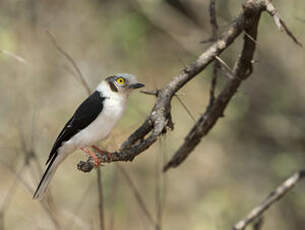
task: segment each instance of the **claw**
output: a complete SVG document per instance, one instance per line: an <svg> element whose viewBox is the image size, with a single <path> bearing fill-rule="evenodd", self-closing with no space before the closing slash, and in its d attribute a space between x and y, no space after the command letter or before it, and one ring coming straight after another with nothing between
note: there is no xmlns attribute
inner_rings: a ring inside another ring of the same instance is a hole
<svg viewBox="0 0 305 230"><path fill-rule="evenodd" d="M92 152L87 148L83 147L79 149L81 149L81 150L85 152L85 153L93 158L95 162L95 165L96 167L100 165L101 162L100 161L98 157Z"/></svg>
<svg viewBox="0 0 305 230"><path fill-rule="evenodd" d="M109 152L102 150L96 146L94 145L93 144L92 148L102 155L104 154L108 155L107 156L110 160L111 162L112 160L112 154Z"/></svg>

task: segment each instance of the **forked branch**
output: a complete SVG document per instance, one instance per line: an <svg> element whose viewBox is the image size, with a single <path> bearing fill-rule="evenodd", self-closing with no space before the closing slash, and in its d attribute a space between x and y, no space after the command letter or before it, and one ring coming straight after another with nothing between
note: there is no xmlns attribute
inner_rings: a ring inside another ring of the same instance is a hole
<svg viewBox="0 0 305 230"><path fill-rule="evenodd" d="M209 110L202 115L186 137L184 142L170 161L165 167L165 170L169 168L178 166L193 150L201 140L214 126L219 118L223 116L223 113L228 103L236 92L242 81L246 79L252 72L252 60L254 53L256 44L252 39L256 39L258 23L262 12L267 10L267 5L270 9L270 2L266 0L248 0L243 6L243 11L219 37L215 42L210 45L192 64L184 69L163 88L155 91L156 98L156 102L150 114L139 128L121 145L120 150L107 155L96 154L101 162L126 161L131 161L138 155L150 147L163 134L169 129L173 129L173 125L171 113L171 101L174 95L186 84L201 72L225 50L229 47L240 34L249 34L244 36L244 45L240 56L233 70L233 76L224 87ZM78 169L85 172L91 171L94 167L94 160L90 158L85 162L81 161L78 165Z"/></svg>

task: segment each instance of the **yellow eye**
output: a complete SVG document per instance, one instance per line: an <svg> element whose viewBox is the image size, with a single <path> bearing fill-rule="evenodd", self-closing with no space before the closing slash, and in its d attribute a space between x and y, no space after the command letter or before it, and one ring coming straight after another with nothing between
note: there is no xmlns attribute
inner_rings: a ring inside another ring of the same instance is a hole
<svg viewBox="0 0 305 230"><path fill-rule="evenodd" d="M124 84L125 83L125 79L121 77L117 79L116 78L116 82L120 84Z"/></svg>

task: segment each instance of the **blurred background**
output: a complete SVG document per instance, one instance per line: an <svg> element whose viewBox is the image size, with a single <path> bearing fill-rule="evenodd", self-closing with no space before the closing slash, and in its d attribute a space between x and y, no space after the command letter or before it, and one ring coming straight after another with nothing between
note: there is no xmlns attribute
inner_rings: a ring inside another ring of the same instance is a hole
<svg viewBox="0 0 305 230"><path fill-rule="evenodd" d="M84 153L78 151L66 160L56 173L47 200L43 202L33 201L32 194L45 168L44 164L55 139L80 102L87 97L87 92L76 77L75 71L65 57L57 51L47 31L54 35L59 46L72 56L92 89L105 77L115 73L125 72L135 74L146 86L146 91L162 87L209 46L199 42L211 38L208 9L210 1L188 0L161 0L157 1L141 0L90 0L86 1L76 0L0 0L0 149L0 229L100 229L98 203L96 171L86 174L76 170L76 163L87 158ZM183 142L184 137L194 122L175 97L172 102L175 129L131 162L121 164L144 201L148 216L135 197L135 190L115 162L102 167L105 229L156 229L152 222L160 224L160 229L176 230L189 229L229 229L251 209L261 201L280 183L294 172L304 167L305 127L304 116L305 82L304 73L305 59L304 50L294 44L288 36L278 30L269 16L264 14L260 21L254 71L230 103L223 118L182 165L162 175L161 168ZM301 183L283 199L265 214L264 229L301 229L305 224L305 185ZM108 140L100 144L109 151L118 149L123 140L138 127L149 113L156 98L136 92L130 97L128 109ZM183 88L179 93L180 97L189 108L196 119L204 112L208 102L212 68L209 67ZM274 3L289 27L304 44L305 26L305 2L279 0ZM220 32L226 29L229 24L240 12L242 1L217 1L216 6ZM232 67L242 45L242 36L220 56ZM226 80L225 75L220 71L218 91Z"/></svg>

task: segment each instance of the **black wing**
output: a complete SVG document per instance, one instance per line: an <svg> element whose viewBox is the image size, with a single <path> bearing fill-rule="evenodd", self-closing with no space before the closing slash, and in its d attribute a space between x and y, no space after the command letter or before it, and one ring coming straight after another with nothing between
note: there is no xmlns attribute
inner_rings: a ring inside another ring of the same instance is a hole
<svg viewBox="0 0 305 230"><path fill-rule="evenodd" d="M103 108L103 102L106 98L101 96L100 92L96 91L88 97L77 109L70 120L68 121L63 129L58 136L54 144L47 161L46 164L48 164L53 157L57 156L57 152L58 148L62 145L63 142L67 141L81 130L85 128L92 122L93 122L102 110Z"/></svg>

